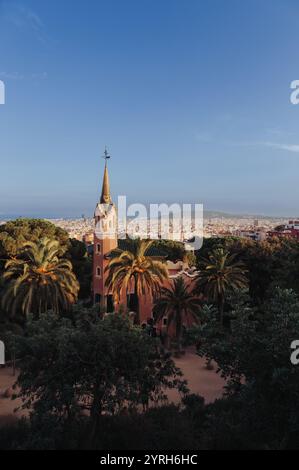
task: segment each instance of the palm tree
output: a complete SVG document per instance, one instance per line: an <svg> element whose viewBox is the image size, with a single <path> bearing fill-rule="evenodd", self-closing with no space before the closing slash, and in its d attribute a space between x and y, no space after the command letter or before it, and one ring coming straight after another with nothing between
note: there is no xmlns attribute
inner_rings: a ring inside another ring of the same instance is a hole
<svg viewBox="0 0 299 470"><path fill-rule="evenodd" d="M75 275L72 270L72 266L71 262L60 257L62 252L61 247L58 241L47 238L43 238L37 242L25 242L18 255L18 256L6 262L3 277L6 282L5 291L2 301L2 305L5 310L10 312L14 315L17 311L21 311L26 316L32 312L36 317L50 309L57 313L66 310L76 301L79 289L79 285Z"/></svg>
<svg viewBox="0 0 299 470"><path fill-rule="evenodd" d="M155 302L156 322L167 316L167 334L171 324L175 326L177 344L180 350L181 345L183 323L187 318L191 318L194 322L198 322L198 315L200 303L199 297L194 290L186 285L182 277L178 277L173 282L170 288L162 288L160 297L156 298Z"/></svg>
<svg viewBox="0 0 299 470"><path fill-rule="evenodd" d="M207 259L202 259L202 270L199 272L197 284L198 288L204 292L210 300L217 303L219 320L222 325L223 323L223 313L226 294L230 291L244 288L248 286L248 280L246 276L247 271L243 263L235 260L237 254L230 254L222 248L217 248L211 252Z"/></svg>
<svg viewBox="0 0 299 470"><path fill-rule="evenodd" d="M117 250L116 256L112 258L105 270L108 274L105 284L112 293L117 300L124 291L128 297L130 293L131 287L133 289L136 301L136 323L140 324L140 297L148 293L154 294L158 292L164 280L168 278L168 271L165 262L155 257L148 256L149 250L153 243L153 240L144 240L136 239L134 240L128 240L127 250Z"/></svg>

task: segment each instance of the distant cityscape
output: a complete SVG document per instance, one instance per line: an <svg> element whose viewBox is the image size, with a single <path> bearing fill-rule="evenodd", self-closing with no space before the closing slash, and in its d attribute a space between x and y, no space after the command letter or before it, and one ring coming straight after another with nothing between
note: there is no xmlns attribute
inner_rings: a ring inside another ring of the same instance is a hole
<svg viewBox="0 0 299 470"><path fill-rule="evenodd" d="M276 236L290 238L295 238L299 239L299 219L280 218L262 217L256 218L248 216L221 215L217 214L216 216L212 215L204 217L204 224L203 235L205 238L218 237L227 237L231 236L245 238L260 241ZM67 218L45 219L68 232L70 238L74 238L83 242L87 245L93 244L94 226L94 219L82 217L80 218L69 219ZM146 220L144 223L140 223L139 232L141 237L145 238L150 236L149 228ZM172 237L183 242L184 235L178 238ZM1 220L0 225L7 221ZM170 222L170 233L172 229L172 225ZM160 224L157 220L156 225Z"/></svg>

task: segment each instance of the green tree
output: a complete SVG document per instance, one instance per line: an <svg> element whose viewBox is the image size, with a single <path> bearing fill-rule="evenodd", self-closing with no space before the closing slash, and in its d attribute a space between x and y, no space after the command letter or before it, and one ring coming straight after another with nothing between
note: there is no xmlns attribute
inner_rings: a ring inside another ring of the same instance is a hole
<svg viewBox="0 0 299 470"><path fill-rule="evenodd" d="M43 421L47 415L55 415L57 420L67 423L81 418L83 410L88 416L88 442L94 441L98 433L103 414L121 414L125 409L136 410L149 402L158 403L165 400L167 388L176 388L183 393L187 391L185 382L180 379L182 375L169 356L160 353L155 340L136 327L132 326L128 319L111 314L102 319L96 318L84 310L72 320L51 315L42 315L38 321L28 321L26 336L17 338L17 354L19 358L20 372L17 383L20 390L19 395L23 401L23 407L31 409L32 414Z"/></svg>
<svg viewBox="0 0 299 470"><path fill-rule="evenodd" d="M38 242L26 242L16 258L6 261L5 270L3 277L6 283L2 300L2 305L5 310L13 315L20 310L26 317L30 312L37 316L51 309L57 314L67 309L77 300L79 286L77 280L73 272L71 262L60 257L63 251L58 241L43 238Z"/></svg>
<svg viewBox="0 0 299 470"><path fill-rule="evenodd" d="M27 241L36 242L43 238L47 238L57 240L60 244L63 251L69 247L69 237L67 232L48 221L41 219L33 219L23 218L21 219L17 219L13 221L9 221L2 225L0 225L0 258L5 260L17 255L19 251Z"/></svg>
<svg viewBox="0 0 299 470"><path fill-rule="evenodd" d="M284 264L283 262L286 252L283 248L280 240L276 239L271 239L263 241L254 241L240 238L240 239L231 240L227 244L227 250L232 253L235 254L236 258L244 263L246 267L249 284L249 289L252 300L257 306L263 303L269 290L273 285L279 265Z"/></svg>
<svg viewBox="0 0 299 470"><path fill-rule="evenodd" d="M242 297L236 299L231 315L231 328L227 330L220 328L215 319L207 316L204 325L197 329L198 336L196 340L199 355L217 363L219 372L226 381L226 398L210 406L207 411L209 418L205 426L205 445L209 448L235 448L266 449L299 448L298 430L299 426L298 412L299 400L299 368L291 363L290 357L292 352L291 343L298 338L299 324L299 299L293 291L276 288L261 308L254 308L247 302L242 302Z"/></svg>
<svg viewBox="0 0 299 470"><path fill-rule="evenodd" d="M167 332L172 324L175 328L176 340L179 349L181 348L182 338L182 329L184 321L190 319L197 324L200 302L200 300L197 293L191 287L186 285L182 277L179 277L173 281L170 288L162 288L161 293L155 300L155 307L156 321L163 319L163 317L167 316Z"/></svg>
<svg viewBox="0 0 299 470"><path fill-rule="evenodd" d="M106 285L117 299L122 292L129 294L132 287L136 301L136 322L140 323L140 297L149 293L154 294L158 292L163 281L168 278L168 272L165 262L159 259L152 257L147 254L154 241L137 239L128 241L128 248L124 251L118 250L116 256L111 259L106 269L108 273Z"/></svg>
<svg viewBox="0 0 299 470"><path fill-rule="evenodd" d="M247 287L248 283L246 275L246 269L244 265L241 261L236 261L236 254L230 254L222 248L218 248L211 252L208 258L202 260L197 282L198 289L206 295L208 299L216 303L218 308L219 322L223 325L223 314L226 295L230 291Z"/></svg>

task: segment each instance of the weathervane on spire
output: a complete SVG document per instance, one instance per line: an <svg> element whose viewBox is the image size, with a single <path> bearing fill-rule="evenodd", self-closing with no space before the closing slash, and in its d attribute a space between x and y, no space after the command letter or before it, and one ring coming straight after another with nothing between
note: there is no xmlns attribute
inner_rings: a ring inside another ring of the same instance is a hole
<svg viewBox="0 0 299 470"><path fill-rule="evenodd" d="M105 159L105 165L107 162L107 160L111 158L111 154L110 156L108 153L106 145L105 148L104 155L101 157Z"/></svg>

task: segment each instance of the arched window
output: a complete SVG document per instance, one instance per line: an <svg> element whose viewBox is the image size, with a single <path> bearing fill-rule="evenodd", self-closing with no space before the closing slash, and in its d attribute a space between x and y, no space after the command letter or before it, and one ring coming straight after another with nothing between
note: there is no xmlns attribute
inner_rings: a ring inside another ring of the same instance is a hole
<svg viewBox="0 0 299 470"><path fill-rule="evenodd" d="M97 277L101 277L101 268L99 267L96 268L96 273Z"/></svg>
<svg viewBox="0 0 299 470"><path fill-rule="evenodd" d="M99 254L101 253L101 245L102 244L98 243L96 245L96 253Z"/></svg>

